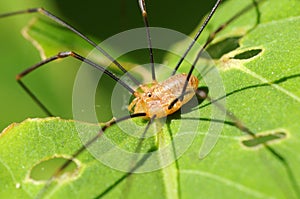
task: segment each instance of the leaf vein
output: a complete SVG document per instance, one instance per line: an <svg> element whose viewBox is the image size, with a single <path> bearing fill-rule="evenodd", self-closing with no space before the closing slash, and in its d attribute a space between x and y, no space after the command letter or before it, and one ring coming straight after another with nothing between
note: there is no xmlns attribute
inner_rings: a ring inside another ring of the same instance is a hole
<svg viewBox="0 0 300 199"><path fill-rule="evenodd" d="M230 180L223 177L218 176L207 172L204 172L192 170L181 170L181 173L183 173L197 175L204 176L215 180L223 183L227 185L235 188L242 191L247 194L255 196L257 198L273 198L255 190L248 188L241 184Z"/></svg>

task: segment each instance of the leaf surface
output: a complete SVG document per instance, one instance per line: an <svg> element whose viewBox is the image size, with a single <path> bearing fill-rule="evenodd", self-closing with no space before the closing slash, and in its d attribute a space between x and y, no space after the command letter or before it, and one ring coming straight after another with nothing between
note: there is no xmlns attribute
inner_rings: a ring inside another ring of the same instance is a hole
<svg viewBox="0 0 300 199"><path fill-rule="evenodd" d="M266 143L276 152L271 152L267 147L261 146L250 148L243 145L242 141L250 138L230 124L230 120L226 121L221 134L211 153L203 159L199 160L199 150L212 123L217 124L219 118L212 114L212 106L209 102L205 102L184 113L170 117L158 135L160 139L151 137L142 144L141 152L147 152L161 148L165 144L169 144L170 136L178 134L177 129L183 124L187 130L193 122L201 122L194 128L195 138L191 145L177 161L169 166L159 170L147 173L129 175L123 172L112 169L104 165L87 152L82 153L75 161L78 165L78 171L64 177L57 182L52 182L45 195L57 198L94 198L103 194L104 198L138 198L141 194L145 198L282 198L299 198L300 175L298 168L300 157L297 153L300 145L299 140L300 94L299 90L300 80L300 42L298 34L300 30L300 14L297 8L300 6L298 1L274 1L261 1L256 9L252 8L243 14L216 37L213 43L218 50L220 42L227 38L238 37L238 47L226 52L215 60L221 76L226 93L226 107L241 119L246 126L258 135L265 135L274 132L284 132L286 137ZM70 157L82 144L78 136L78 124L82 132L94 134L97 126L85 123L63 120L58 118L27 120L19 124L14 124L1 134L0 143L1 150L0 159L1 175L1 197L13 193L17 196L32 198L44 187L44 183L37 183L27 178L33 166L37 164L42 160L56 156L61 157ZM240 10L253 1L242 2L227 1L218 11L208 26L199 43L203 43L210 32L234 15L233 10ZM113 140L123 149L134 152L138 142L118 127L112 127L107 130L106 135ZM262 51L255 56L237 60L236 55L254 49L258 49ZM167 54L165 59L172 67L177 62L178 57ZM188 42L183 41L171 47L175 49L181 48L183 53ZM132 132L130 122L124 122L125 132ZM190 131L186 130L186 136L182 140L189 139ZM190 65L186 64L181 70L186 72ZM138 131L142 134L145 123ZM194 57L198 49L188 56ZM210 88L210 93L214 93L214 88ZM209 82L203 82L202 85L209 85ZM164 162L158 156L158 162ZM146 160L141 167L148 164ZM122 164L117 157L116 161Z"/></svg>

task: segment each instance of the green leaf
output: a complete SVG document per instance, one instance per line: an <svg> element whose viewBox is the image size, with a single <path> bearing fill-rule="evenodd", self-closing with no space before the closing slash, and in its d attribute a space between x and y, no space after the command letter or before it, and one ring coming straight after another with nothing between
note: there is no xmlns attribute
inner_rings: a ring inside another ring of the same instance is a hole
<svg viewBox="0 0 300 199"><path fill-rule="evenodd" d="M211 153L203 159L199 159L199 151L210 125L217 123L218 117L211 118L212 105L207 102L199 105L200 119L197 111L189 111L180 115L172 116L160 132L162 144L168 144L170 137L170 133L176 135L176 131L183 122L187 122L184 127L188 129L194 121L200 121L200 126L194 129L196 136L192 144L179 160L168 167L153 172L129 175L123 172L112 169L104 165L87 152L83 153L73 162L78 165L78 170L74 170L51 183L45 193L48 197L93 198L102 194L107 198L142 198L295 198L299 197L300 176L299 169L300 157L297 153L300 145L298 132L300 128L299 120L300 96L299 88L300 60L299 34L300 28L299 1L277 1L263 1L258 4L258 12L253 9L242 15L232 24L219 34L214 43L218 49L219 42L227 38L238 37L239 47L228 50L221 50L220 59L216 60L226 91L226 107L241 119L246 126L258 135L269 135L275 132L283 132L287 136L278 140L274 140L267 143L274 151L272 152L265 146L249 147L242 145L243 141L251 139L226 121L218 142ZM11 196L32 198L43 188L45 183L32 181L28 177L34 166L50 158L58 157L67 158L82 146L81 142L78 136L78 125L84 134L93 134L97 126L80 122L68 121L55 118L48 119L34 119L9 127L0 137L1 152L0 156L1 178L0 184L2 188L0 194L3 198ZM208 34L234 14L233 10L238 11L251 2L228 1L218 10L199 43L203 43ZM130 151L135 151L137 142L117 127L107 129L106 135L115 141L118 146ZM141 151L145 152L155 150L162 146L155 138L151 137L143 143ZM247 55L243 54L243 60L238 55L254 49L262 49L260 53ZM169 55L165 58L173 66L179 58ZM186 40L173 47L185 50ZM131 130L130 123L125 122L124 126L126 132ZM141 124L140 134L146 124ZM181 140L188 140L188 134ZM187 66L180 70L186 72ZM209 88L212 94L215 88ZM189 56L194 56L196 51ZM148 165L146 160L143 165ZM256 22L259 15L259 23Z"/></svg>
<svg viewBox="0 0 300 199"><path fill-rule="evenodd" d="M89 44L69 30L63 27L59 24L55 23L48 18L44 19L44 17L38 16L40 17L33 18L23 31L23 33L26 39L32 42L36 47L39 51L42 58L44 59L48 57L56 55L59 52L68 51L74 49L79 48L86 52L89 47Z"/></svg>
<svg viewBox="0 0 300 199"><path fill-rule="evenodd" d="M57 118L50 118L48 119L29 119L19 124L14 124L7 128L1 135L1 163L1 186L4 186L0 193L1 198L15 197L32 198L43 188L45 181L39 181L31 179L31 173L38 164L51 158L69 158L71 154L81 146L81 141L78 136L75 121L68 121ZM92 198L105 191L109 191L108 196L114 198L120 198L124 194L129 196L136 197L140 194L150 197L155 189L158 198L164 196L162 180L162 172L157 172L145 174L138 178L132 176L131 182L127 182L121 178L126 177L126 173L114 170L102 164L94 158L90 153L85 152L73 161L77 164L77 170L58 179L59 184L57 184L57 180L49 187L50 191L47 195L56 198L60 198L64 196L75 198ZM95 125L79 124L86 133L90 133L98 129ZM150 185L153 181L155 182L148 191L134 185L130 189L132 190L127 190L127 185L133 183L143 187L145 183ZM119 133L112 130L107 132L114 133L114 140L122 140L122 134L116 134ZM56 190L52 191L53 186L57 186Z"/></svg>
<svg viewBox="0 0 300 199"><path fill-rule="evenodd" d="M28 25L23 29L23 33L24 37L34 45L38 50L42 59L45 59L54 56L60 52L69 51L73 51L80 54L80 55L92 60L101 66L106 67L110 65L111 61L98 51L94 52L90 50L96 48L87 42L82 38L73 32L50 19L43 17L37 17L32 19ZM133 64L133 60L132 60L129 55L121 58L122 66L128 70L132 69L137 64ZM99 46L112 56L115 52L114 47L108 45L106 46L103 44ZM114 73L121 74L119 69L113 64L111 64L110 68ZM101 44L99 40L89 36L90 39L95 42L96 45Z"/></svg>

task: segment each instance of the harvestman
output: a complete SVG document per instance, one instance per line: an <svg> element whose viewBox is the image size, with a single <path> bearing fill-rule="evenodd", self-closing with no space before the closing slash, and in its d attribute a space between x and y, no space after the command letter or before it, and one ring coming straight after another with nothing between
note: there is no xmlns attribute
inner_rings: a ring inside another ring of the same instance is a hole
<svg viewBox="0 0 300 199"><path fill-rule="evenodd" d="M215 100L211 99L208 95L208 91L202 89L198 89L198 78L192 75L196 65L204 51L214 38L216 34L226 27L230 23L251 7L251 5L243 9L222 25L214 32L210 34L206 42L200 50L193 62L188 74L175 74L195 43L220 4L222 0L217 0L214 6L195 36L192 43L188 47L183 55L180 59L173 71L171 77L160 83L156 79L151 38L145 3L145 0L139 0L139 6L141 10L147 34L152 76L152 83L150 88L148 84L142 84L126 70L121 64L95 43L76 29L59 18L42 8L37 8L14 12L0 15L0 18L27 13L39 13L53 20L76 34L98 50L118 67L121 71L125 73L132 82L138 86L137 90L133 89L111 72L98 64L74 52L61 52L54 56L46 59L41 62L36 64L19 74L16 78L18 82L40 107L50 116L53 116L50 112L35 96L25 85L21 80L22 78L36 69L52 61L68 57L72 57L85 63L99 70L119 83L135 97L127 108L132 114L121 118L113 119L106 124L93 139L90 140L75 153L73 154L71 159L64 164L48 182L49 186L50 181L72 162L72 158L75 158L100 137L101 137L106 129L115 124L122 121L137 117L146 117L149 121L143 133L146 133L151 123L153 123L154 119L167 117L177 111L195 95L202 99L206 99L223 111L233 121L233 125L242 131L256 139L255 134L244 125L232 113L227 110ZM285 159L265 143L263 145L269 149L271 153L283 160ZM40 192L39 196L41 196L47 187L47 184L44 189ZM137 148L137 151L140 147L141 142ZM133 167L130 172L135 171Z"/></svg>

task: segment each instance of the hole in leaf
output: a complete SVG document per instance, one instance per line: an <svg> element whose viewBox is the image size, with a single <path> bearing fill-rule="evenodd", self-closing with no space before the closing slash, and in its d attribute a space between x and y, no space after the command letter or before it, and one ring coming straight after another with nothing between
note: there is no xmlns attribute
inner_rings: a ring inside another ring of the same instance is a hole
<svg viewBox="0 0 300 199"><path fill-rule="evenodd" d="M55 157L50 159L42 161L33 167L30 173L30 178L36 181L45 181L54 176L55 172L57 172L65 162L69 160L69 159L61 157ZM78 166L73 160L66 168L61 171L57 177L59 177L66 174L71 175L78 172L76 172Z"/></svg>
<svg viewBox="0 0 300 199"><path fill-rule="evenodd" d="M249 50L241 53L234 56L233 59L248 59L253 57L257 55L263 51L260 49L251 49L253 50Z"/></svg>
<svg viewBox="0 0 300 199"><path fill-rule="evenodd" d="M242 37L230 37L211 45L207 48L207 51L212 58L214 59L218 59L222 57L223 55L236 49L239 47L239 39Z"/></svg>
<svg viewBox="0 0 300 199"><path fill-rule="evenodd" d="M286 138L287 134L284 132L274 132L270 133L262 135L258 135L257 137L242 141L242 144L247 147L256 147L262 144L264 144L273 141L277 141Z"/></svg>

